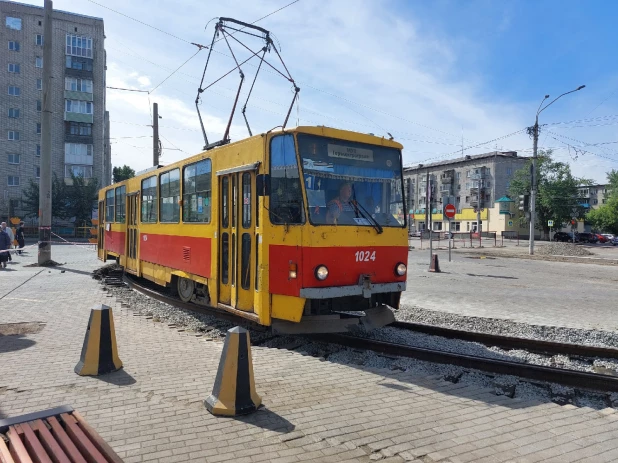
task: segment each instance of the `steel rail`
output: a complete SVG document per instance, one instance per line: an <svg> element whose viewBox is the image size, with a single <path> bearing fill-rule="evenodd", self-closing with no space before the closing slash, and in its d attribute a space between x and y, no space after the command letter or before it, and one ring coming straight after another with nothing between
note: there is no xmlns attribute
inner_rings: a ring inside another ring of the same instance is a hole
<svg viewBox="0 0 618 463"><path fill-rule="evenodd" d="M331 334L327 336L321 335L312 337L321 341L358 349L368 350L393 356L411 358L435 363L450 364L466 368L470 368L492 373L510 375L540 381L544 381L577 388L608 392L618 392L618 377L600 374L501 360L417 347L338 334Z"/></svg>
<svg viewBox="0 0 618 463"><path fill-rule="evenodd" d="M606 347L590 346L569 343L548 341L507 336L467 331L450 328L446 328L423 324L397 321L387 326L453 339L457 339L466 341L477 342L489 346L493 346L510 349L523 349L531 352L570 355L585 357L593 357L618 358L618 349Z"/></svg>
<svg viewBox="0 0 618 463"><path fill-rule="evenodd" d="M266 331L264 327L248 319L221 309L210 306L206 306L192 303L187 303L171 296L164 295L159 292L141 284L130 277L125 273L122 278L128 287L142 294L154 299L168 304L174 307L216 317L218 319L222 319L237 324L241 324L255 330L262 331Z"/></svg>

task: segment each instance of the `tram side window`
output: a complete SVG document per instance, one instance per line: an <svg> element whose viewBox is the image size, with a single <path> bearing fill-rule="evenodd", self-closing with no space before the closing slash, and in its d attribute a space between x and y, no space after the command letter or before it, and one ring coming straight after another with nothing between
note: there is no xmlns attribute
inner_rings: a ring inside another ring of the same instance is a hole
<svg viewBox="0 0 618 463"><path fill-rule="evenodd" d="M105 221L108 223L114 223L114 209L115 197L115 193L114 189L111 189L106 192L106 208Z"/></svg>
<svg viewBox="0 0 618 463"><path fill-rule="evenodd" d="M141 184L142 188L141 217L141 223L157 223L157 180L155 175L150 178L143 180Z"/></svg>
<svg viewBox="0 0 618 463"><path fill-rule="evenodd" d="M183 172L183 222L188 222L209 223L211 219L211 162L209 158L196 163L185 166Z"/></svg>
<svg viewBox="0 0 618 463"><path fill-rule="evenodd" d="M126 187L122 186L115 189L115 222L120 223L125 223L126 192Z"/></svg>
<svg viewBox="0 0 618 463"><path fill-rule="evenodd" d="M272 224L303 224L305 220L301 187L301 183L295 149L294 135L287 134L271 138L270 150L271 189L269 215Z"/></svg>
<svg viewBox="0 0 618 463"><path fill-rule="evenodd" d="M159 202L160 200L160 222L169 222L178 223L180 216L180 206L179 202L180 198L180 173L179 169L175 169L160 175L159 185L160 197Z"/></svg>

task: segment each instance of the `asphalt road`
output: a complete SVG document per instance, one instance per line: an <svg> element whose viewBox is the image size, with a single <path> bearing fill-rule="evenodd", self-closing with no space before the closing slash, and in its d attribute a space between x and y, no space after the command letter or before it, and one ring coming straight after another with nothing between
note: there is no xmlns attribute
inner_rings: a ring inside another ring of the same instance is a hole
<svg viewBox="0 0 618 463"><path fill-rule="evenodd" d="M402 305L415 305L426 309L472 316L507 319L532 324L618 331L618 266L557 262L497 257L489 257L482 259L473 255L453 252L453 261L448 263L448 251L438 251L442 273L429 273L429 250L414 249L409 254L407 290L402 297ZM616 253L608 251L608 257L615 257Z"/></svg>

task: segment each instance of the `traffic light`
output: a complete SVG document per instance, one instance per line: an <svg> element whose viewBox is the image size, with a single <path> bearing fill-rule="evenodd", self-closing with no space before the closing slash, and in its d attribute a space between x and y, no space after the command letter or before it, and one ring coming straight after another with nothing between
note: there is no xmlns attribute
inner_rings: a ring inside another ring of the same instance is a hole
<svg viewBox="0 0 618 463"><path fill-rule="evenodd" d="M529 195L519 195L519 210L524 212L528 212L529 210Z"/></svg>

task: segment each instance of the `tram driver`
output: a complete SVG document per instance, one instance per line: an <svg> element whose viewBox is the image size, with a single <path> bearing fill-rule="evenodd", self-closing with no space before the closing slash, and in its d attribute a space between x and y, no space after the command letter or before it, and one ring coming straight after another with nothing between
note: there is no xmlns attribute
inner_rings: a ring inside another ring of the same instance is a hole
<svg viewBox="0 0 618 463"><path fill-rule="evenodd" d="M352 192L352 186L350 182L344 182L340 185L339 192L339 196L328 202L326 220L330 224L336 224L342 213L350 212L349 213L354 212L354 207L351 202Z"/></svg>

